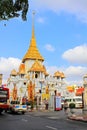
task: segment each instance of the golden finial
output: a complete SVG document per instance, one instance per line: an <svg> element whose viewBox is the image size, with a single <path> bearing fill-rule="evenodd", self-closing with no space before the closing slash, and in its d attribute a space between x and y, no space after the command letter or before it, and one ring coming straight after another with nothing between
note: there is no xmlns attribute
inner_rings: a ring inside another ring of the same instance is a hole
<svg viewBox="0 0 87 130"><path fill-rule="evenodd" d="M32 14L33 14L32 23L32 38L34 38L34 19L35 11L33 11Z"/></svg>
<svg viewBox="0 0 87 130"><path fill-rule="evenodd" d="M32 13L34 16L36 12L35 11L34 9Z"/></svg>

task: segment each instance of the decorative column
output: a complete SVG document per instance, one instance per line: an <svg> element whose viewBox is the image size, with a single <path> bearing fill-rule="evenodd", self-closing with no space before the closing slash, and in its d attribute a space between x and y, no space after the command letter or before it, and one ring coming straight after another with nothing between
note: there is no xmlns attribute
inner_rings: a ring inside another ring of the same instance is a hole
<svg viewBox="0 0 87 130"><path fill-rule="evenodd" d="M30 81L27 87L28 93L28 100L33 102L35 97L35 84L32 83L32 81Z"/></svg>
<svg viewBox="0 0 87 130"><path fill-rule="evenodd" d="M13 101L17 100L17 95L18 97L17 93L17 89L16 84L14 84L13 93Z"/></svg>
<svg viewBox="0 0 87 130"><path fill-rule="evenodd" d="M48 80L49 92L50 96L49 101L49 109L52 111L54 111L55 107L54 109L54 103L55 105L54 100L55 96L54 89L55 91L54 86L54 85L52 80Z"/></svg>
<svg viewBox="0 0 87 130"><path fill-rule="evenodd" d="M43 80L40 80L39 83L40 83L41 91L41 106L42 104L42 92L43 94L42 90L43 84Z"/></svg>
<svg viewBox="0 0 87 130"><path fill-rule="evenodd" d="M83 81L84 90L83 95L83 111L86 115L87 113L87 73L85 76L84 74Z"/></svg>

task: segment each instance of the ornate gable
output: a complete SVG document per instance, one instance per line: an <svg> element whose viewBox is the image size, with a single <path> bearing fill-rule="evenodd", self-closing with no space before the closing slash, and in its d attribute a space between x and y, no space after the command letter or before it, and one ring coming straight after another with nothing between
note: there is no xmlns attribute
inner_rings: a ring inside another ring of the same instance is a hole
<svg viewBox="0 0 87 130"><path fill-rule="evenodd" d="M36 60L32 66L29 71L33 71L44 72L44 69L42 64L37 60Z"/></svg>

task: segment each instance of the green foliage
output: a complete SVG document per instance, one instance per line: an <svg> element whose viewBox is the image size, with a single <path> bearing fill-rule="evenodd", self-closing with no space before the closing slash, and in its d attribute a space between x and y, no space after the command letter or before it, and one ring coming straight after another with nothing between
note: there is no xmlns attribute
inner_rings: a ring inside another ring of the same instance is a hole
<svg viewBox="0 0 87 130"><path fill-rule="evenodd" d="M30 101L30 104L32 110L34 106L33 101Z"/></svg>
<svg viewBox="0 0 87 130"><path fill-rule="evenodd" d="M70 110L71 109L75 108L75 103L70 103L69 106Z"/></svg>
<svg viewBox="0 0 87 130"><path fill-rule="evenodd" d="M19 17L21 14L22 19L24 20L28 19L26 17L28 11L29 3L28 5L28 0L0 0L0 20L7 20L15 17Z"/></svg>
<svg viewBox="0 0 87 130"><path fill-rule="evenodd" d="M37 101L30 101L29 104L31 107L32 110L34 107L34 105L35 107L37 103L35 102Z"/></svg>

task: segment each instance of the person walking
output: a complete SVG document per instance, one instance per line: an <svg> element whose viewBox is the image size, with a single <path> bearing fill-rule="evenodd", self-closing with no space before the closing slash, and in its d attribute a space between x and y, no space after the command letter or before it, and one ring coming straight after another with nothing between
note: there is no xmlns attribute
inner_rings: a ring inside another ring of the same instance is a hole
<svg viewBox="0 0 87 130"><path fill-rule="evenodd" d="M48 109L49 104L47 99L44 99L45 106L45 110L49 110Z"/></svg>
<svg viewBox="0 0 87 130"><path fill-rule="evenodd" d="M64 111L67 115L68 109L68 104L66 99L64 102L63 109L64 107Z"/></svg>

